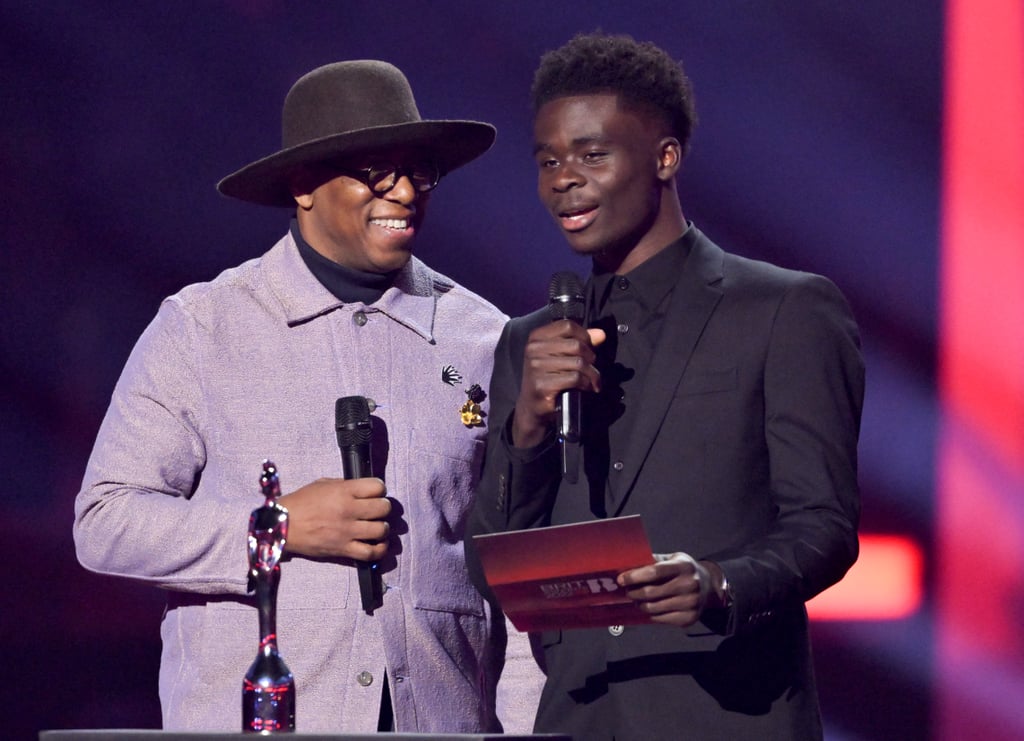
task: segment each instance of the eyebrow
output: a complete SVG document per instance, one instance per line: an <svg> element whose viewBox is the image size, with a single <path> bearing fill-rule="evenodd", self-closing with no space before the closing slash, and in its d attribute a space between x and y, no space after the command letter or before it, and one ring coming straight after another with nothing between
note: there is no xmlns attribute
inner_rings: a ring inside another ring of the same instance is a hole
<svg viewBox="0 0 1024 741"><path fill-rule="evenodd" d="M595 136L583 136L573 139L570 143L571 148L576 148L594 143L610 143L608 137ZM534 155L542 151L550 148L549 144L542 142L536 142L532 151Z"/></svg>

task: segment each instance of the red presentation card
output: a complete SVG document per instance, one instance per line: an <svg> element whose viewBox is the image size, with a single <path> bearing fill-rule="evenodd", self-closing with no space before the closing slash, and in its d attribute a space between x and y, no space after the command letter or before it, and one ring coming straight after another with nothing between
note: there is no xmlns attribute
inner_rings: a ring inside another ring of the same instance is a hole
<svg viewBox="0 0 1024 741"><path fill-rule="evenodd" d="M649 617L637 608L614 579L622 571L652 563L654 559L640 515L551 527L476 536L474 541L488 581L506 614L520 631L532 631L645 623L650 622Z"/></svg>

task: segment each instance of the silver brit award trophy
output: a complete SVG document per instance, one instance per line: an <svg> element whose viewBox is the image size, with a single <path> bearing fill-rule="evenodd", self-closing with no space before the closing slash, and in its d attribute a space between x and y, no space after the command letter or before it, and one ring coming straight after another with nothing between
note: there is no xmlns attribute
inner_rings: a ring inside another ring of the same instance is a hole
<svg viewBox="0 0 1024 741"><path fill-rule="evenodd" d="M280 576L280 562L287 536L288 511L275 500L281 495L276 466L269 461L264 461L260 485L266 502L251 513L248 535L248 551L249 565L248 590L256 592L258 608L260 641L257 655L244 677L242 695L242 732L265 734L291 732L295 730L295 703L296 694L293 676L278 652L276 629L276 602Z"/></svg>

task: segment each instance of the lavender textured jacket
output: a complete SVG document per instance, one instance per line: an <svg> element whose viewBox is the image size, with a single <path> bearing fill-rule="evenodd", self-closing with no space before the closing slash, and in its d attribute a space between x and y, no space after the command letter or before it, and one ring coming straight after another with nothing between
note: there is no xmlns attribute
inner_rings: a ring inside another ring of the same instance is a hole
<svg viewBox="0 0 1024 741"><path fill-rule="evenodd" d="M305 732L365 732L374 730L386 671L396 712L396 730L407 732L476 732L494 729L494 685L502 664L501 643L491 641L495 624L465 570L462 540L483 453L487 426L466 427L458 415L471 384L489 387L493 348L507 318L490 304L413 258L384 296L372 305L340 303L307 269L288 234L266 254L165 300L128 360L99 433L75 507L74 532L78 558L88 570L147 582L170 590L161 630L163 645L159 687L165 729L239 731L241 726L241 680L256 653L259 627L252 597L246 593L248 518L261 501L258 480L264 457L277 463L284 493L322 477L343 476L334 427L334 402L340 396L363 395L377 401L374 424L386 433L386 449L375 436L375 454L386 454L386 468L377 468L401 514L383 579L387 587L383 607L369 617L361 611L356 572L350 562L290 558L283 563L278 603L279 647L297 683L297 730ZM521 648L504 701L507 730L528 732L540 679Z"/></svg>

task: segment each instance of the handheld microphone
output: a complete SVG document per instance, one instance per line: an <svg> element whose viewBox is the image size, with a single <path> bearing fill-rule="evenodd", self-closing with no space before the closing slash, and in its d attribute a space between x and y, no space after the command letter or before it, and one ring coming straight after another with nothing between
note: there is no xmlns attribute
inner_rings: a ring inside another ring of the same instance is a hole
<svg viewBox="0 0 1024 741"><path fill-rule="evenodd" d="M370 415L370 402L363 396L350 396L337 399L335 409L335 422L338 444L342 459L343 477L347 480L373 476L370 452L370 446L372 430ZM378 562L356 561L362 607L367 614L372 614L375 608L382 606L383 589Z"/></svg>
<svg viewBox="0 0 1024 741"><path fill-rule="evenodd" d="M578 480L581 428L581 406L580 391L576 389L568 389L560 393L557 407L558 413L558 438L562 453L562 468L563 478L573 484ZM553 322L565 319L581 324L584 320L585 308L583 285L580 279L575 273L566 271L555 273L549 282L549 300L548 309Z"/></svg>

